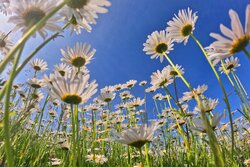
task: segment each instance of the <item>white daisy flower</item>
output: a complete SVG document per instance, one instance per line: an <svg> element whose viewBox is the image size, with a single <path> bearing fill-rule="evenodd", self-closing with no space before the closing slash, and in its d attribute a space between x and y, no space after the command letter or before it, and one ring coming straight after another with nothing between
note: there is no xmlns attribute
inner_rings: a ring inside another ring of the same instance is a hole
<svg viewBox="0 0 250 167"><path fill-rule="evenodd" d="M194 99L195 95L194 97L194 92L199 96L203 95L204 93L208 88L208 86L204 84L202 85L200 87L200 85L196 88L193 89L193 93L192 91L185 92L184 91L183 96L180 100L181 103L189 101L193 99Z"/></svg>
<svg viewBox="0 0 250 167"><path fill-rule="evenodd" d="M64 17L67 22L69 22L70 21L73 27L71 27L72 29L78 33L80 33L79 28L80 27L85 29L88 31L92 31L91 24L96 24L96 20L94 20L98 18L98 13L106 13L109 11L104 7L107 7L111 5L111 3L107 0L67 0L66 3L66 5L62 10L60 14L60 15Z"/></svg>
<svg viewBox="0 0 250 167"><path fill-rule="evenodd" d="M44 60L36 58L36 59L33 60L30 64L32 68L36 71L42 72L47 70L48 69L47 66L47 62L44 61Z"/></svg>
<svg viewBox="0 0 250 167"><path fill-rule="evenodd" d="M197 118L193 120L194 124L195 125L190 128L192 129L199 132L206 133L206 127L202 119L198 118ZM216 113L216 115L215 113L212 119L212 123L211 126L214 131L217 125L218 127L218 125L220 121L223 116L223 114Z"/></svg>
<svg viewBox="0 0 250 167"><path fill-rule="evenodd" d="M101 95L97 98L100 100L107 103L111 101L115 98L116 95L117 94L112 91L106 91L102 89L101 91Z"/></svg>
<svg viewBox="0 0 250 167"><path fill-rule="evenodd" d="M167 22L168 26L166 29L167 33L168 31L169 33L170 38L175 39L173 40L179 43L184 42L184 44L185 46L188 41L189 36L192 34L195 29L195 24L198 18L197 14L196 16L196 11L194 14L190 8L186 9L188 10L182 9L184 10L179 10L178 15L178 17L176 14L172 21Z"/></svg>
<svg viewBox="0 0 250 167"><path fill-rule="evenodd" d="M162 71L160 71L158 70L151 75L151 85L156 88L166 87L170 84L173 83L173 78L172 80L170 74L168 70L164 68Z"/></svg>
<svg viewBox="0 0 250 167"><path fill-rule="evenodd" d="M38 89L46 86L46 85L43 79L32 78L28 80L28 84L33 88Z"/></svg>
<svg viewBox="0 0 250 167"><path fill-rule="evenodd" d="M90 63L90 61L94 55L96 51L95 49L90 50L92 46L86 43L76 43L76 44L73 48L67 47L67 52L61 49L61 52L64 57L64 58L60 59L64 62L72 65L78 68L82 67Z"/></svg>
<svg viewBox="0 0 250 167"><path fill-rule="evenodd" d="M93 162L97 164L103 164L109 160L103 155L93 154L91 154L89 155L84 156L86 157L87 161L89 161Z"/></svg>
<svg viewBox="0 0 250 167"><path fill-rule="evenodd" d="M88 83L89 78L90 78L89 74L85 75L80 74L79 72L76 76L75 73L71 72L71 73L65 76L64 77L59 74L56 74L55 78L57 78L52 82L51 86L50 95L55 98L59 99L68 104L74 104L76 105L84 103L88 101L97 91L97 85L94 80L90 83Z"/></svg>
<svg viewBox="0 0 250 167"><path fill-rule="evenodd" d="M173 51L173 41L172 39L167 32L163 30L164 31L157 32L159 31L155 31L150 35L149 35L147 40L146 43L143 44L144 48L143 51L145 51L147 55L152 55L151 58L152 59L160 57L160 62L163 62L164 56L164 54L168 54L172 49Z"/></svg>
<svg viewBox="0 0 250 167"><path fill-rule="evenodd" d="M145 103L145 99L136 98L135 97L132 101L128 102L128 106L134 107L138 107L143 105Z"/></svg>
<svg viewBox="0 0 250 167"><path fill-rule="evenodd" d="M170 65L167 66L163 68L168 71L169 71L169 75L172 77L179 77L179 75L175 69ZM184 68L181 66L177 64L175 66L179 72L183 75L184 73Z"/></svg>
<svg viewBox="0 0 250 167"><path fill-rule="evenodd" d="M134 87L137 82L137 80L130 80L125 83L127 84L125 84L127 88L130 88Z"/></svg>
<svg viewBox="0 0 250 167"><path fill-rule="evenodd" d="M124 131L119 134L118 133L114 134L117 136L116 142L117 141L123 144L126 144L133 147L140 148L145 144L152 141L153 140L155 131L159 128L159 125L156 123L152 124L148 128L146 124L142 124L140 127L136 127L128 129Z"/></svg>
<svg viewBox="0 0 250 167"><path fill-rule="evenodd" d="M236 68L240 66L239 61L240 60L236 57L231 57L224 60L226 61L223 61L223 67L221 63L221 66L219 67L219 71L222 73L226 72L227 73L231 71L236 71Z"/></svg>
<svg viewBox="0 0 250 167"><path fill-rule="evenodd" d="M72 70L72 68L70 66L64 63L62 63L54 65L54 67L55 71L59 73L63 76L68 75L66 74Z"/></svg>
<svg viewBox="0 0 250 167"><path fill-rule="evenodd" d="M147 81L142 81L138 84L141 86L143 86L147 84Z"/></svg>
<svg viewBox="0 0 250 167"><path fill-rule="evenodd" d="M9 34L6 34L0 31L0 53L3 53L1 54L6 55L10 50L13 45L13 44L9 36Z"/></svg>
<svg viewBox="0 0 250 167"><path fill-rule="evenodd" d="M209 98L207 99L203 99L202 101L203 111L206 112L210 112L215 108L218 103L218 99L213 99ZM200 109L197 105L194 110L195 111L201 112L200 111Z"/></svg>
<svg viewBox="0 0 250 167"><path fill-rule="evenodd" d="M12 3L12 9L13 15L9 18L9 22L10 22L16 25L14 29L14 30L18 30L19 29L24 33L26 32L33 26L38 22L43 19L44 15L45 16L53 10L57 3L57 2L50 0L45 1L41 0L14 0L10 3ZM56 24L59 20L60 22L60 17L54 16L47 20L44 24L38 31L39 34L45 39L48 34L47 30L54 31L61 31L61 28L57 25ZM36 37L36 33L32 36Z"/></svg>
<svg viewBox="0 0 250 167"><path fill-rule="evenodd" d="M211 33L210 36L218 40L214 42L208 47L206 49L208 53L210 60L213 61L213 64L216 64L221 60L227 57L234 55L235 53L243 51L247 46L249 44L250 36L250 5L248 5L246 9L246 14L245 29L244 31L240 20L238 15L234 10L230 9L229 11L229 15L231 19L231 29L228 28L222 24L220 25L220 29L222 33L224 36L215 33Z"/></svg>

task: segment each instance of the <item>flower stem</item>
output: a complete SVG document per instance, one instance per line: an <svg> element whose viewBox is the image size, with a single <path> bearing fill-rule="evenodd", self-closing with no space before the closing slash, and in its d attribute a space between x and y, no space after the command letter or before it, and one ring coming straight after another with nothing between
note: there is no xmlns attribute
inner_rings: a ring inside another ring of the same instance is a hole
<svg viewBox="0 0 250 167"><path fill-rule="evenodd" d="M150 143L146 143L145 148L146 155L146 159L147 167L151 167L150 163L149 154L149 147Z"/></svg>
<svg viewBox="0 0 250 167"><path fill-rule="evenodd" d="M142 147L139 148L141 162L142 163L142 167L144 167L144 163L142 151Z"/></svg>
<svg viewBox="0 0 250 167"><path fill-rule="evenodd" d="M231 131L231 137L232 139L231 146L232 144L231 149L231 157L233 160L234 150L234 132L233 121L232 116L231 109L227 94L224 86L219 75L211 61L210 61L206 52L204 48L196 37L192 34L191 35L191 36L198 45L202 51L207 60L215 75L223 92L224 96L224 100L226 104L227 110L229 115Z"/></svg>
<svg viewBox="0 0 250 167"><path fill-rule="evenodd" d="M71 142L72 144L71 159L72 167L76 167L76 158L77 160L76 153L76 145L75 140L76 142L75 135L75 120L74 116L75 118L74 111L74 106L75 105L71 104L71 117L72 121L71 119L72 127L72 136L71 140L72 140Z"/></svg>
<svg viewBox="0 0 250 167"><path fill-rule="evenodd" d="M246 50L248 49L244 48L243 51L246 55L248 58L249 60L250 58L250 53Z"/></svg>
<svg viewBox="0 0 250 167"><path fill-rule="evenodd" d="M6 84L6 94L4 106L5 106L4 113L4 137L5 145L7 160L8 167L14 167L14 160L12 156L11 144L10 137L10 129L9 124L10 126L9 117L10 101L10 97L12 86L13 81L15 77L14 78L15 74L16 70L15 70L17 66L23 50L24 45L21 45L19 52L14 60L13 69L10 75L9 79Z"/></svg>

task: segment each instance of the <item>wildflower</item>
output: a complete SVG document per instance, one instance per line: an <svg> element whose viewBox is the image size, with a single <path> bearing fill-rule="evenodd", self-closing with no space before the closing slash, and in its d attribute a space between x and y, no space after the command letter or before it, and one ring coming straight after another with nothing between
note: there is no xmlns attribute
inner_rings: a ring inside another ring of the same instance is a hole
<svg viewBox="0 0 250 167"><path fill-rule="evenodd" d="M13 14L15 14L9 18L9 22L15 24L15 30L19 29L24 33L26 32L33 26L38 22L42 20L46 15L52 11L57 3L54 2L56 1L49 0L45 1L39 0L32 0L34 1L26 0L16 0L10 3L12 3ZM60 31L61 29L58 25L54 24L59 21L60 17L53 16L43 24L43 25L38 31L39 34L45 39L48 34L47 30L54 31ZM35 37L36 35L37 34L32 35Z"/></svg>
<svg viewBox="0 0 250 167"><path fill-rule="evenodd" d="M38 89L44 87L45 87L45 81L44 83L43 79L32 78L28 80L28 84L33 88Z"/></svg>
<svg viewBox="0 0 250 167"><path fill-rule="evenodd" d="M134 87L137 82L136 80L130 80L126 82L126 86L127 88L131 88Z"/></svg>
<svg viewBox="0 0 250 167"><path fill-rule="evenodd" d="M195 28L195 24L198 18L197 14L196 16L196 11L194 14L190 8L186 9L188 10L182 9L184 10L179 10L178 15L178 17L176 14L172 21L167 22L168 26L166 29L167 33L168 31L169 33L170 38L175 39L173 40L179 43L184 42L184 44L185 46L188 41L189 36L192 34Z"/></svg>
<svg viewBox="0 0 250 167"><path fill-rule="evenodd" d="M72 70L70 66L64 63L59 63L61 64L57 64L53 67L56 69L54 70L58 72L63 76L67 75L68 72Z"/></svg>
<svg viewBox="0 0 250 167"><path fill-rule="evenodd" d="M51 158L50 160L52 161L50 162L52 166L60 166L61 162L61 160L57 158Z"/></svg>
<svg viewBox="0 0 250 167"><path fill-rule="evenodd" d="M107 103L111 101L115 98L116 95L117 94L111 91L105 91L105 89L102 89L101 91L101 95L97 98L100 100Z"/></svg>
<svg viewBox="0 0 250 167"><path fill-rule="evenodd" d="M30 64L32 68L36 71L42 72L46 70L47 70L47 64L44 60L40 59L37 59L37 58L33 60Z"/></svg>
<svg viewBox="0 0 250 167"><path fill-rule="evenodd" d="M223 61L223 65L222 63L220 67L219 68L219 72L220 70L222 74L224 71L227 73L231 71L235 71L237 67L238 67L240 66L239 61L240 60L236 57L231 57L224 60L226 61Z"/></svg>
<svg viewBox="0 0 250 167"><path fill-rule="evenodd" d="M174 66L177 68L178 72L171 66L169 65L163 68L167 71L168 71L170 76L173 77L179 77L178 71L179 72L183 75L184 73L184 68L181 68L183 67L177 64Z"/></svg>
<svg viewBox="0 0 250 167"><path fill-rule="evenodd" d="M249 43L250 37L250 19L249 21L250 13L250 6L249 4L246 8L246 10L245 33L244 31L240 20L238 15L234 10L230 9L229 11L229 15L231 19L231 29L228 28L222 24L220 25L220 29L222 33L224 36L219 35L221 34L211 33L210 36L216 39L217 41L213 42L210 46L206 48L209 55L210 60L213 61L213 64L216 64L221 60L225 58L233 55L236 53L240 52L246 48Z"/></svg>
<svg viewBox="0 0 250 167"><path fill-rule="evenodd" d="M133 107L137 107L142 106L145 102L145 100L143 99L138 98L135 98L131 101L130 101L128 105Z"/></svg>
<svg viewBox="0 0 250 167"><path fill-rule="evenodd" d="M209 99L204 99L202 100L203 112L210 112L215 108L218 103L218 99L214 99L208 98ZM199 107L195 107L195 109L193 110L200 112L200 108Z"/></svg>
<svg viewBox="0 0 250 167"><path fill-rule="evenodd" d="M89 78L89 74L85 75L80 74L76 75L72 72L71 73L64 77L58 74L55 78L56 78L52 83L50 93L52 97L59 99L66 103L70 104L74 104L76 105L84 103L88 100L97 92L96 87L97 89L97 85L94 80L90 83L88 83Z"/></svg>
<svg viewBox="0 0 250 167"><path fill-rule="evenodd" d="M88 161L94 162L98 164L103 164L109 160L103 155L93 154L89 154L91 155L86 155L87 162Z"/></svg>
<svg viewBox="0 0 250 167"><path fill-rule="evenodd" d="M0 31L0 53L4 54L3 55L7 54L13 45L13 44L8 34L6 34Z"/></svg>
<svg viewBox="0 0 250 167"><path fill-rule="evenodd" d="M152 59L160 57L160 62L163 62L164 54L168 54L172 49L173 51L173 42L172 38L170 38L169 34L165 31L164 30L159 32L158 31L154 31L151 35L149 35L147 40L146 43L143 44L144 48L143 51L145 51L147 55L152 55L151 58Z"/></svg>
<svg viewBox="0 0 250 167"><path fill-rule="evenodd" d="M145 144L152 141L153 140L153 136L156 130L158 129L159 125L156 123L149 127L148 128L146 124L143 124L139 127L131 128L122 132L121 134L116 134L118 138L116 140L121 143L124 144L126 144L133 147L140 148Z"/></svg>
<svg viewBox="0 0 250 167"><path fill-rule="evenodd" d="M147 81L142 81L138 84L141 86L143 86L147 84Z"/></svg>
<svg viewBox="0 0 250 167"><path fill-rule="evenodd" d="M195 125L191 127L193 130L198 131L204 133L206 133L206 127L202 119L198 118L193 120L194 124ZM223 115L224 114L219 114L217 113L213 116L211 126L214 131L216 127L219 123Z"/></svg>
<svg viewBox="0 0 250 167"><path fill-rule="evenodd" d="M250 157L248 160L247 158L244 162L245 165L250 165Z"/></svg>
<svg viewBox="0 0 250 167"><path fill-rule="evenodd" d="M193 89L193 91L185 92L184 91L183 96L180 100L180 102L186 102L191 100L194 99L194 92L199 96L203 95L204 93L208 88L208 86L204 84L202 85L200 87L200 85L196 88Z"/></svg>
<svg viewBox="0 0 250 167"><path fill-rule="evenodd" d="M169 71L166 69L164 69L161 71L158 70L151 75L151 85L156 88L165 87L166 87L174 81L171 78Z"/></svg>
<svg viewBox="0 0 250 167"><path fill-rule="evenodd" d="M60 59L64 62L72 65L77 68L83 67L85 65L89 64L96 51L95 49L91 50L90 49L91 47L92 46L86 43L76 43L76 44L73 48L67 47L67 52L61 49L61 52L64 57L64 58Z"/></svg>
<svg viewBox="0 0 250 167"><path fill-rule="evenodd" d="M67 0L66 3L66 5L62 10L60 14L62 16L63 16L66 22L70 22L72 25L71 30L73 27L73 30L79 33L80 33L79 28L83 28L90 32L92 29L90 25L91 24L96 24L96 23L95 19L98 18L97 14L100 13L106 13L109 11L104 7L107 7L111 5L111 3L107 0Z"/></svg>

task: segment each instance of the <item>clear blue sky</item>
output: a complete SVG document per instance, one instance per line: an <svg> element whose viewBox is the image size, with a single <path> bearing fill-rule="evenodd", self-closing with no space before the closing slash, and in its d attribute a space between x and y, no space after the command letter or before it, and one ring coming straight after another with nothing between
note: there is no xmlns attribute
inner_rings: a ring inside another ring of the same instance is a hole
<svg viewBox="0 0 250 167"><path fill-rule="evenodd" d="M208 46L213 40L209 35L210 32L219 32L219 24L222 23L227 26L231 25L228 13L229 9L233 9L238 13L244 26L245 23L245 12L246 6L250 1L248 0L111 0L112 4L107 14L99 15L99 18L91 33L84 32L78 36L76 35L70 36L67 31L64 38L59 38L43 49L36 57L42 58L48 62L50 68L61 60L60 48L64 48L68 45L73 46L77 41L90 43L97 51L92 62L88 66L92 79L96 79L100 89L106 85L112 85L125 82L130 79L145 80L150 81L150 75L158 69L160 70L169 63L164 60L162 64L158 59L151 60L149 56L142 51L144 42L149 34L156 30L162 30L166 28L166 22L170 20L179 9L185 9L189 7L195 11L197 11L199 16L194 34L204 46ZM173 50L169 55L174 62L182 65L185 69L185 75L194 87L200 84L206 84L210 87L206 95L212 98L220 97L220 106L224 107L222 100L223 94L211 70L202 53L191 38L186 46L182 44L176 44ZM249 81L250 62L243 53L237 54L238 58L239 56L241 67L236 71L249 93L250 88ZM228 93L233 92L225 77L223 77ZM32 40L29 45L29 51L34 45L40 42ZM239 101L234 98L229 99L235 104ZM182 90L186 90L184 86L180 86ZM232 108L236 109L235 105Z"/></svg>

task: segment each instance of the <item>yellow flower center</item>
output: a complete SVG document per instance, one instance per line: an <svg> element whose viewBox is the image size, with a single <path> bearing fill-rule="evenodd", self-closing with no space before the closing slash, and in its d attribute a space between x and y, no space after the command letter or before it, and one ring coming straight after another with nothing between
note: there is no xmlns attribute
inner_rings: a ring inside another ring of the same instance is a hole
<svg viewBox="0 0 250 167"><path fill-rule="evenodd" d="M155 51L160 54L161 54L167 51L168 49L168 45L165 43L160 43L156 46Z"/></svg>
<svg viewBox="0 0 250 167"><path fill-rule="evenodd" d="M244 36L238 39L234 40L232 45L230 49L230 53L233 54L234 54L243 50L244 49L245 49L249 42L250 38L250 36L248 35L244 35Z"/></svg>
<svg viewBox="0 0 250 167"><path fill-rule="evenodd" d="M183 37L189 36L192 32L193 28L194 27L190 24L185 25L181 30L181 33Z"/></svg>
<svg viewBox="0 0 250 167"><path fill-rule="evenodd" d="M62 95L61 100L64 101L66 103L71 104L75 104L76 105L81 103L82 102L82 98L78 95L74 94L68 94L63 96Z"/></svg>
<svg viewBox="0 0 250 167"><path fill-rule="evenodd" d="M132 143L128 144L129 145L137 148L141 148L142 146L148 142L150 141L144 140L139 140L137 141L136 141Z"/></svg>
<svg viewBox="0 0 250 167"><path fill-rule="evenodd" d="M65 76L65 74L66 72L62 70L59 70L61 71L57 71L63 76Z"/></svg>
<svg viewBox="0 0 250 167"><path fill-rule="evenodd" d="M30 27L34 25L42 19L46 14L44 11L39 8L35 7L32 8L27 11L23 13L23 17L25 26Z"/></svg>
<svg viewBox="0 0 250 167"><path fill-rule="evenodd" d="M4 39L0 39L0 48L2 48L6 46L6 41L5 43Z"/></svg>
<svg viewBox="0 0 250 167"><path fill-rule="evenodd" d="M39 66L35 66L33 67L36 71L40 71L41 69L41 67Z"/></svg>
<svg viewBox="0 0 250 167"><path fill-rule="evenodd" d="M81 67L85 65L86 61L86 59L82 57L77 57L73 59L72 60L72 65L76 67Z"/></svg>
<svg viewBox="0 0 250 167"><path fill-rule="evenodd" d="M226 70L230 70L234 68L235 67L234 64L229 64L226 68Z"/></svg>
<svg viewBox="0 0 250 167"><path fill-rule="evenodd" d="M68 2L66 3L70 8L77 9L81 9L82 8L89 3L89 0L68 0Z"/></svg>
<svg viewBox="0 0 250 167"><path fill-rule="evenodd" d="M36 89L41 88L41 85L37 84L33 83L35 84L31 84L31 88L32 87Z"/></svg>

